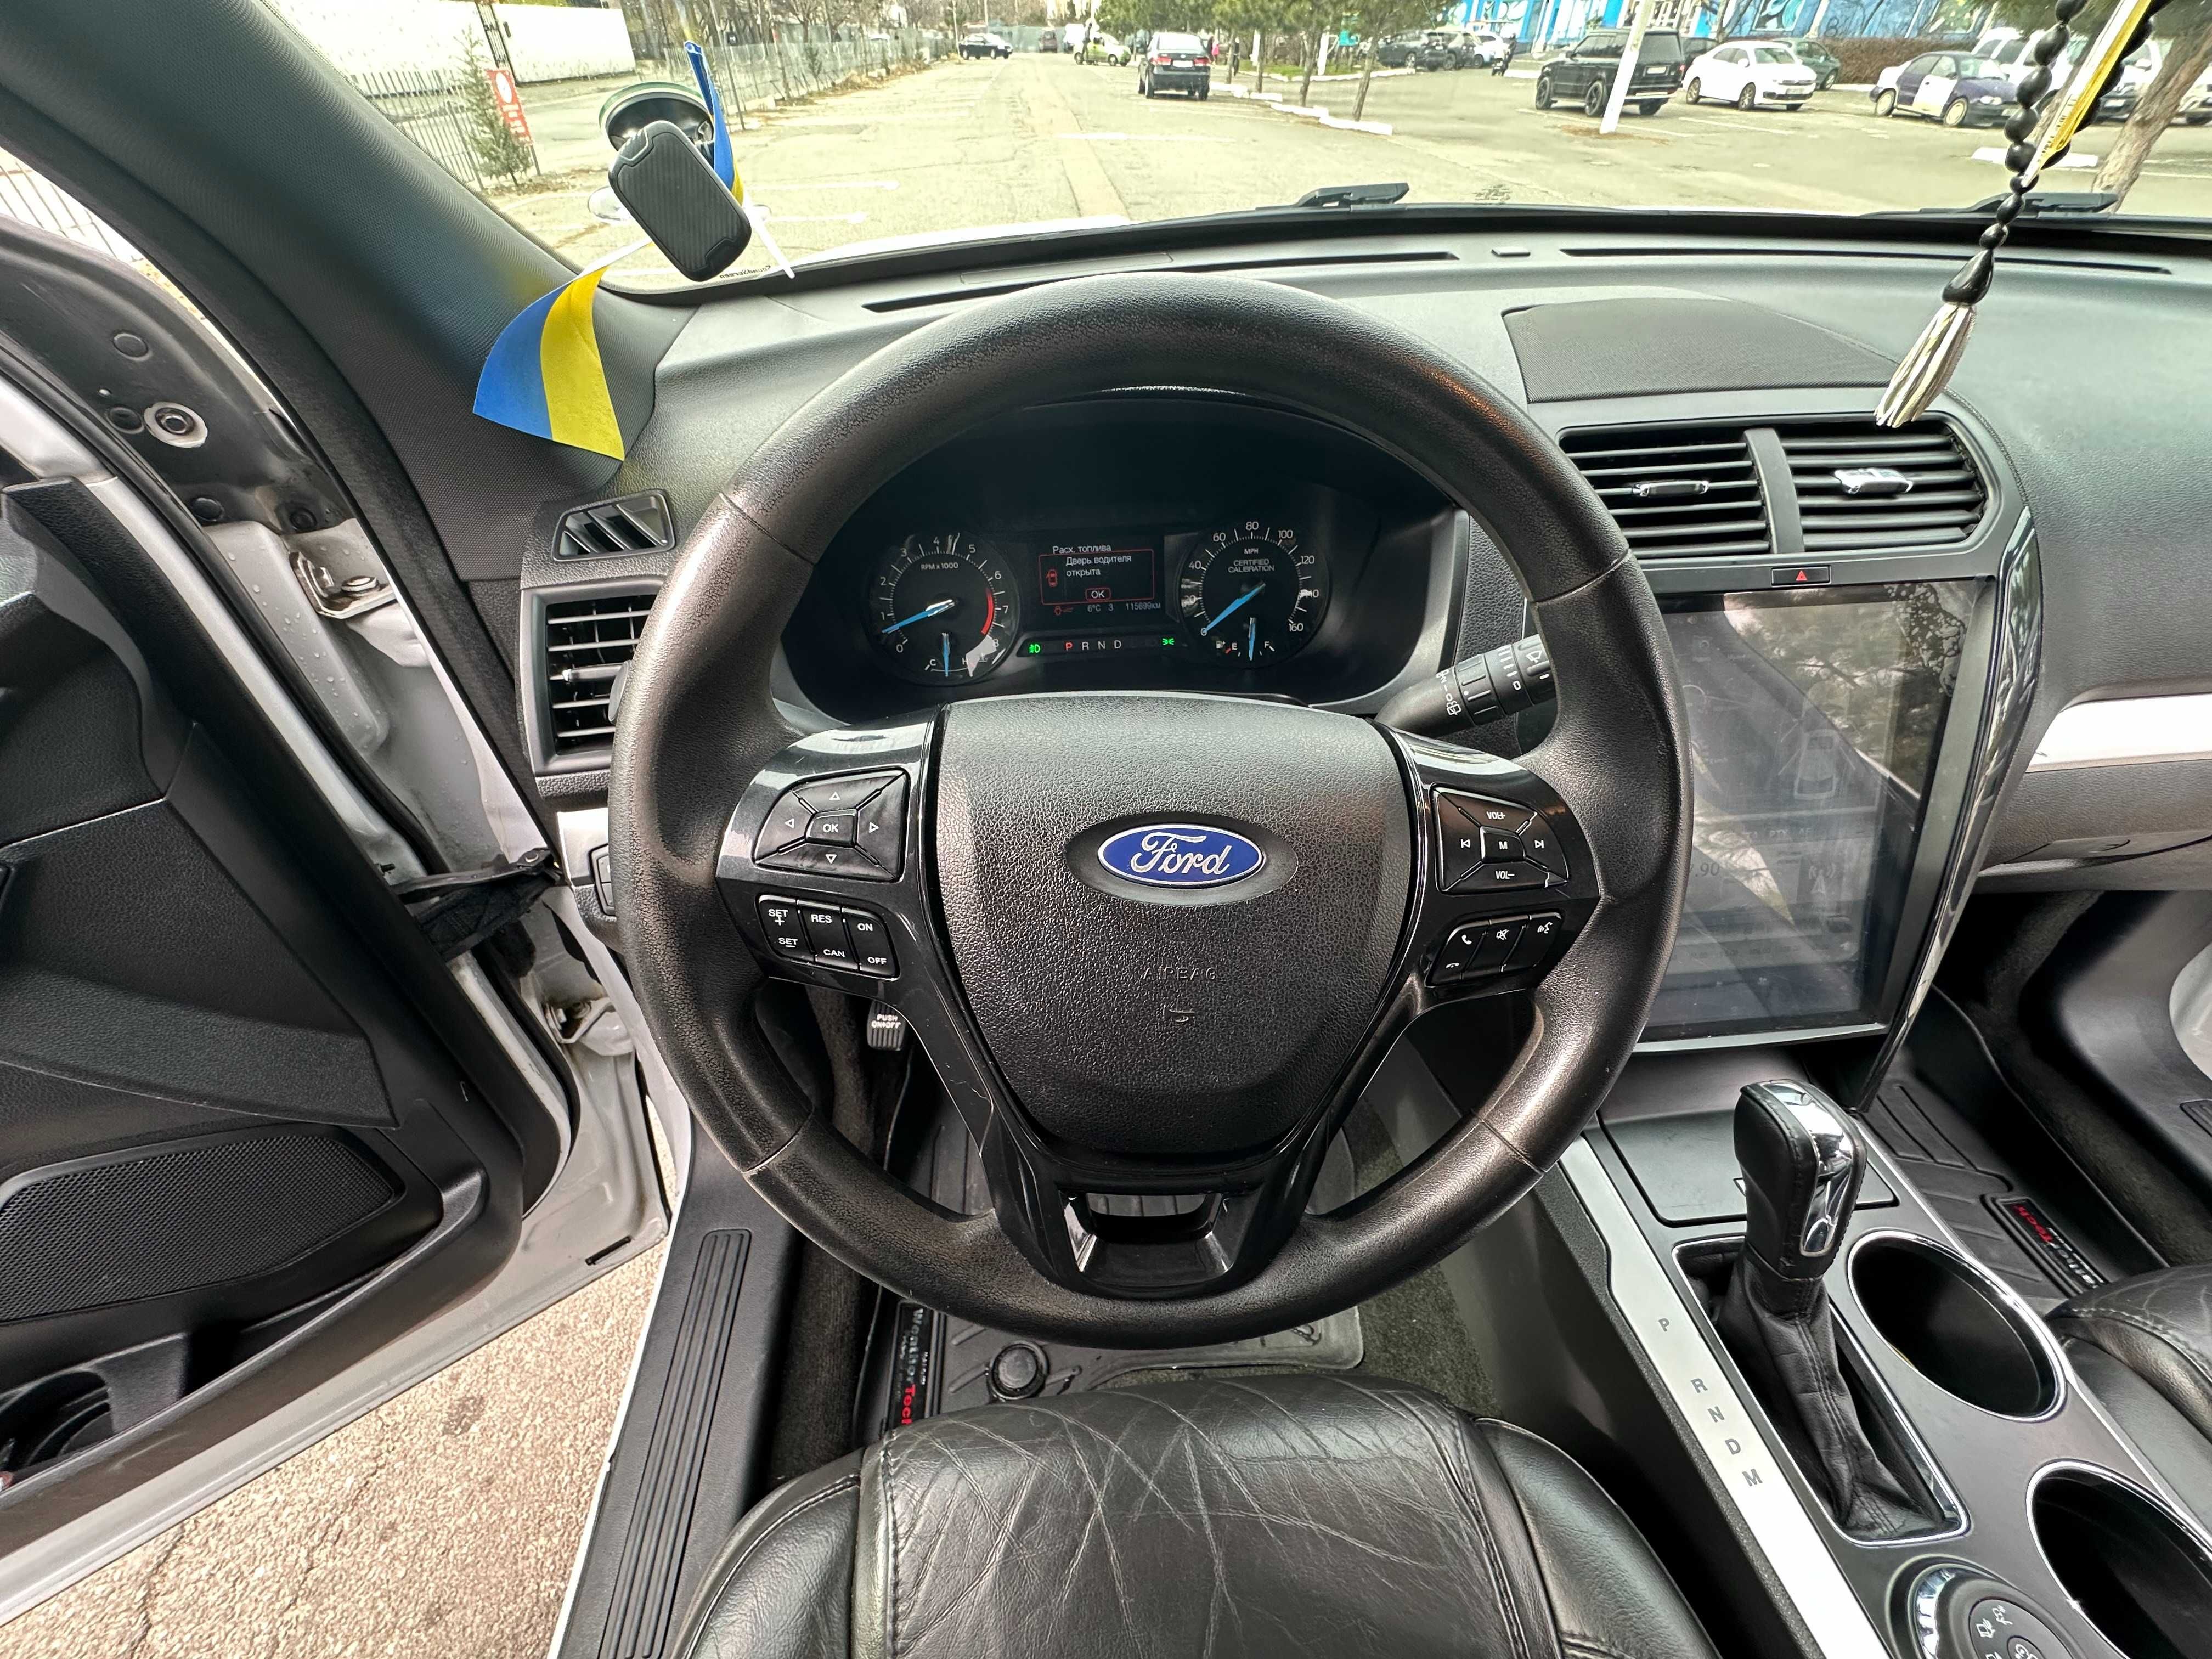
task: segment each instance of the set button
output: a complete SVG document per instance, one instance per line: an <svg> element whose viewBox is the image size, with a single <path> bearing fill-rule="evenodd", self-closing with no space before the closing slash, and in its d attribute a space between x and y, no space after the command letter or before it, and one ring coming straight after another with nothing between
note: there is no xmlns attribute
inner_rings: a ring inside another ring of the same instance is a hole
<svg viewBox="0 0 2212 1659"><path fill-rule="evenodd" d="M1526 918L1462 924L1448 934L1428 975L1431 984L1441 986L1534 967L1547 957L1559 935L1561 919L1554 914Z"/></svg>
<svg viewBox="0 0 2212 1659"><path fill-rule="evenodd" d="M757 900L757 915L771 951L779 959L885 977L895 977L899 970L885 921L874 913L851 906L769 895Z"/></svg>
<svg viewBox="0 0 2212 1659"><path fill-rule="evenodd" d="M874 880L896 879L902 864L907 781L903 772L878 772L810 781L785 791L775 803L755 840L754 862L769 867Z"/></svg>
<svg viewBox="0 0 2212 1659"><path fill-rule="evenodd" d="M1449 892L1514 891L1540 888L1567 878L1568 866L1552 830L1535 812L1520 804L1441 789L1433 793L1438 842L1440 885Z"/></svg>

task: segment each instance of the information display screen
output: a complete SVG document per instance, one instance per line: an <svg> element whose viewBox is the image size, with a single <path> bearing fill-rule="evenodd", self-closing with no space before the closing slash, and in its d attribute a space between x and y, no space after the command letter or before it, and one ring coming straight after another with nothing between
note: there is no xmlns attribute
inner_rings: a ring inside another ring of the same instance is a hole
<svg viewBox="0 0 2212 1659"><path fill-rule="evenodd" d="M1647 1037L1853 1023L1873 1017L1893 945L1966 629L1972 585L1949 581L1738 594L1665 605L1691 729L1695 811L1691 872L1675 950L1647 1026Z"/></svg>
<svg viewBox="0 0 2212 1659"><path fill-rule="evenodd" d="M1086 619L1121 622L1157 619L1164 614L1159 550L1154 545L1133 542L1054 544L1037 556L1037 590L1046 615L1058 626L1079 625Z"/></svg>

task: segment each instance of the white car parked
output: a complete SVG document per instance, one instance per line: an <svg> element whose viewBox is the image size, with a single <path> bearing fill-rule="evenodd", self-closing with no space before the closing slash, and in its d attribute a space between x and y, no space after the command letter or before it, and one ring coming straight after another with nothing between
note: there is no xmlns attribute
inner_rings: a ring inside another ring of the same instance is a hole
<svg viewBox="0 0 2212 1659"><path fill-rule="evenodd" d="M1729 103L1747 111L1759 107L1802 108L1816 89L1818 76L1785 46L1769 42L1735 42L1721 46L1696 58L1687 70L1684 88L1685 102L1694 105L1708 100Z"/></svg>

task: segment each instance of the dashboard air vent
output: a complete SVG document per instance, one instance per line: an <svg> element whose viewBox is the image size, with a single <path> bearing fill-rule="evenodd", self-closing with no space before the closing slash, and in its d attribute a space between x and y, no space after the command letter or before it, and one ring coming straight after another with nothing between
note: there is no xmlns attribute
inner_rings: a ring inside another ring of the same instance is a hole
<svg viewBox="0 0 2212 1659"><path fill-rule="evenodd" d="M1780 425L1778 432L1789 464L1808 551L1947 544L1963 541L1978 527L1985 507L1985 492L1977 472L1952 430L1941 421L1922 421L1898 429L1882 428L1866 418Z"/></svg>
<svg viewBox="0 0 2212 1659"><path fill-rule="evenodd" d="M544 658L549 721L546 733L552 755L556 757L609 746L614 729L609 709L615 679L633 656L656 594L649 592L599 596L551 602L544 609Z"/></svg>
<svg viewBox="0 0 2212 1659"><path fill-rule="evenodd" d="M1757 471L1742 427L1651 427L1588 429L1565 434L1561 444L1625 533L1634 553L1644 558L1764 554L1771 549L1771 536Z"/></svg>
<svg viewBox="0 0 2212 1659"><path fill-rule="evenodd" d="M665 495L655 491L632 495L573 509L562 517L555 539L554 557L562 560L635 554L672 549L675 544L674 522Z"/></svg>

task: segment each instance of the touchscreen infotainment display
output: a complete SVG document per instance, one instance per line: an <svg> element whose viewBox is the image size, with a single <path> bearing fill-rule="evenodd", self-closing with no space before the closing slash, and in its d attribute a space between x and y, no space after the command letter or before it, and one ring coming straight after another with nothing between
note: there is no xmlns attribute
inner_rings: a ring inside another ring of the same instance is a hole
<svg viewBox="0 0 2212 1659"><path fill-rule="evenodd" d="M1948 582L1734 594L1665 606L1691 726L1695 800L1692 860L1676 948L1647 1026L1647 1037L1849 1023L1870 1017L1889 958L1966 635L1971 584Z"/></svg>

